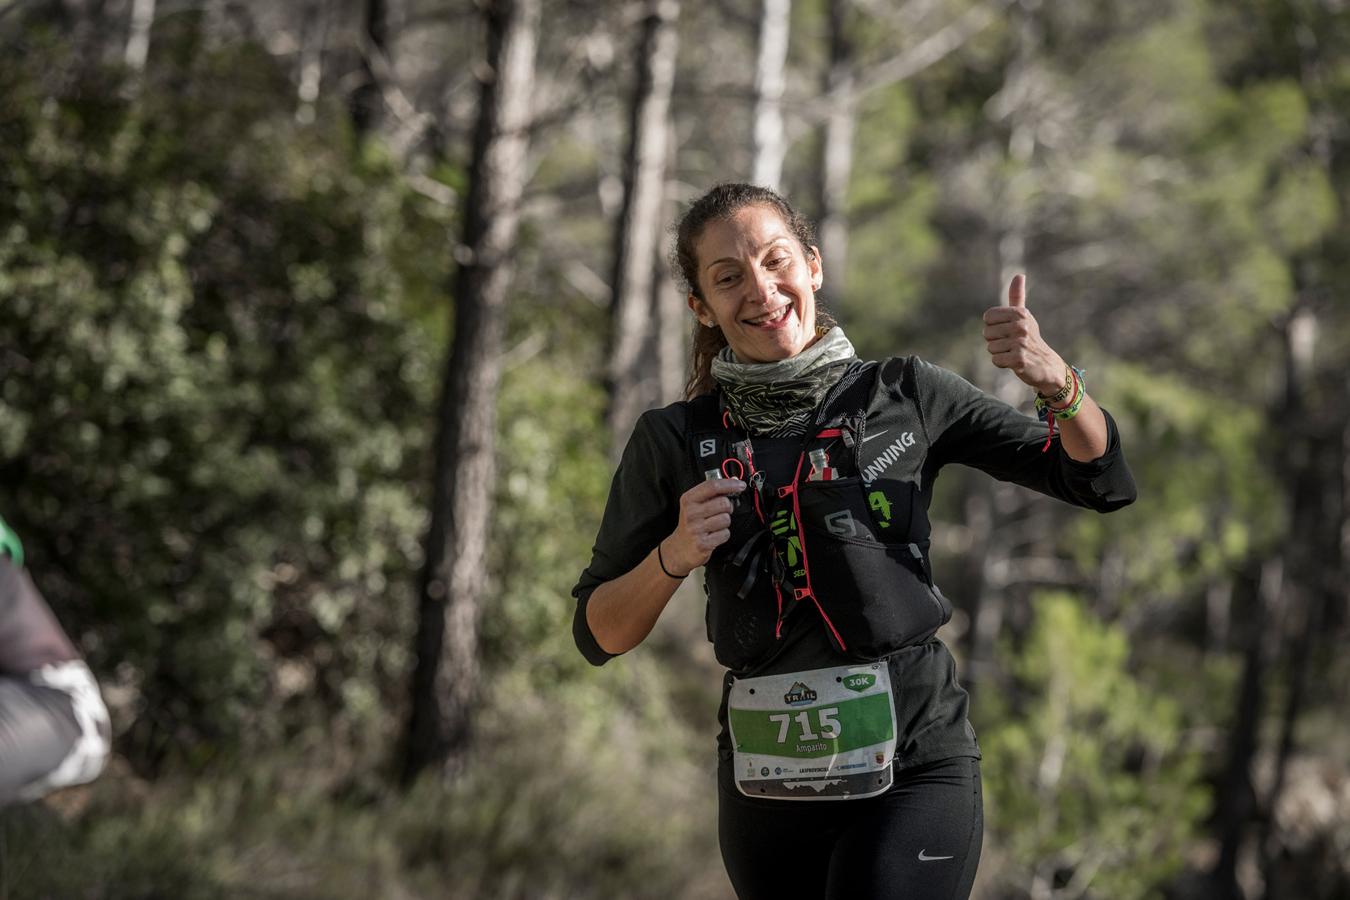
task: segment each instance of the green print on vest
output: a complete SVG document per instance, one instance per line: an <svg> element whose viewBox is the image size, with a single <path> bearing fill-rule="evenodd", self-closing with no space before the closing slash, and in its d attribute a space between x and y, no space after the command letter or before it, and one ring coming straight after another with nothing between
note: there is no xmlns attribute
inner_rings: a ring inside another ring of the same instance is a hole
<svg viewBox="0 0 1350 900"><path fill-rule="evenodd" d="M787 540L778 542L784 554L787 567L794 570L794 574L799 577L804 574L804 570L798 569L801 552L800 536L796 532L797 528L794 515L790 509L783 509L776 512L770 524L770 530L775 537L780 539L787 535Z"/></svg>
<svg viewBox="0 0 1350 900"><path fill-rule="evenodd" d="M870 508L881 516L881 521L879 521L879 527L886 528L890 526L891 512L891 506L885 495L881 490L869 492L868 499Z"/></svg>

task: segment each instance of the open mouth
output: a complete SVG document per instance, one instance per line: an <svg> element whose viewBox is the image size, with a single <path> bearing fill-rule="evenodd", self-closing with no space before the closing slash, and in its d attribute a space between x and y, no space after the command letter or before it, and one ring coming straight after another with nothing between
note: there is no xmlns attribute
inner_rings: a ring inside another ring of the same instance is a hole
<svg viewBox="0 0 1350 900"><path fill-rule="evenodd" d="M786 304L778 309L754 318L745 320L746 324L762 327L770 327L781 324L785 321L792 308L790 304Z"/></svg>

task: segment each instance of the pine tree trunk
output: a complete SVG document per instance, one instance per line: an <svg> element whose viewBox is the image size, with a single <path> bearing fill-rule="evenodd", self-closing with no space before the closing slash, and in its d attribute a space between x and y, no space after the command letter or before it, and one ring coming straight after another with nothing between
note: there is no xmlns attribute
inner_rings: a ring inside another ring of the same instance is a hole
<svg viewBox="0 0 1350 900"><path fill-rule="evenodd" d="M819 207L819 237L827 284L833 296L842 297L845 286L848 230L846 213L847 193L852 169L857 110L853 48L847 25L848 0L829 0L830 63L825 84L826 95L838 98L832 104L825 120L822 148Z"/></svg>
<svg viewBox="0 0 1350 900"><path fill-rule="evenodd" d="M1329 571L1333 585L1339 586L1340 607L1337 618L1342 621L1350 620L1350 591L1345 591L1345 585L1350 584L1350 415L1343 414L1344 425L1341 437L1340 464L1340 494L1337 556L1338 564ZM1344 402L1350 398L1342 394L1343 409L1350 405ZM1342 388L1350 395L1350 383Z"/></svg>
<svg viewBox="0 0 1350 900"><path fill-rule="evenodd" d="M1311 562L1303 553L1305 541L1317 539L1318 523L1314 507L1319 496L1315 466L1306 436L1283 426L1286 421L1304 422L1306 382L1312 362L1312 346L1302 347L1297 332L1303 311L1292 314L1284 329L1285 375L1282 393L1272 402L1269 413L1277 429L1287 436L1274 460L1279 482L1285 486L1290 529L1278 551L1263 563L1261 582L1247 647L1243 677L1230 737L1228 762L1216 799L1221 854L1211 876L1216 896L1224 900L1243 896L1237 874L1241 860L1251 848L1263 869L1269 873L1272 861L1266 855L1273 828L1271 821L1283 787L1284 768L1292 747L1292 731L1301 703L1301 661L1290 658L1292 689L1285 710L1285 730L1277 754L1275 775L1265 798L1259 797L1252 770L1260 750L1261 728L1266 709L1266 682L1277 663L1283 635L1290 623L1309 613L1307 585L1301 583Z"/></svg>
<svg viewBox="0 0 1350 900"><path fill-rule="evenodd" d="M967 635L967 690L974 696L983 677L993 669L993 652L1003 625L1010 584L1009 567L1015 553L1016 522L1024 515L1029 499L1024 492L1007 483L988 480L978 486L967 507L971 512L971 546L980 557L973 564L977 585L969 607L970 623ZM1003 196L998 200L995 224L1000 278L997 288L999 299L1015 273L1025 270L1026 236L1030 223L1034 139L1027 112L1016 100L1007 115L1009 136L1007 151L1011 176L1003 187ZM1015 95L1033 63L1041 42L1039 28L1030 9L1016 9L1018 48L1006 71L1001 93ZM977 383L987 391L1014 406L1026 397L1025 387L1011 372L990 366L983 345L977 349Z"/></svg>
<svg viewBox="0 0 1350 900"><path fill-rule="evenodd" d="M1215 900L1243 900L1244 895L1238 883L1238 864L1246 843L1249 824L1258 806L1252 770L1259 746L1259 729L1265 706L1264 685L1270 661L1272 624L1283 589L1284 574L1283 559L1279 555L1261 564L1253 617L1249 627L1242 678L1237 698L1236 713L1230 734L1228 760L1216 792L1214 821L1218 830L1219 856L1211 875L1211 891Z"/></svg>
<svg viewBox="0 0 1350 900"><path fill-rule="evenodd" d="M1308 398L1319 328L1316 314L1310 304L1302 304L1293 311L1285 329L1286 383L1284 401L1271 411L1284 424L1283 481L1289 493L1290 533L1282 550L1286 575L1286 651L1284 655L1288 693L1282 715L1272 778L1260 818L1258 846L1266 888L1266 900L1274 900L1281 895L1278 865L1278 808L1287 780L1288 764L1294 752L1296 729L1305 698L1310 662L1321 628L1323 602L1320 579L1314 574L1334 556L1334 543L1327 539L1333 530L1323 501L1328 480L1321 471L1317 436L1311 433Z"/></svg>
<svg viewBox="0 0 1350 900"><path fill-rule="evenodd" d="M303 124L313 123L315 116L315 105L320 91L330 18L329 4L324 0L314 0L306 6L302 31L300 62L297 83L297 105L296 120Z"/></svg>
<svg viewBox="0 0 1350 900"><path fill-rule="evenodd" d="M150 35L155 17L156 0L134 0L131 17L128 39L124 55L124 61L128 68L137 71L143 70L147 61L150 42Z"/></svg>
<svg viewBox="0 0 1350 900"><path fill-rule="evenodd" d="M640 412L655 402L660 378L645 353L654 335L652 291L661 234L666 162L669 139L669 113L678 44L677 19L681 8L676 0L647 0L637 55L637 83L633 98L629 149L625 165L624 201L617 229L613 285L612 330L609 363L610 402L608 416L614 459L618 457Z"/></svg>
<svg viewBox="0 0 1350 900"><path fill-rule="evenodd" d="M372 56L379 55L382 61L387 62L389 54L389 30L387 0L365 0L362 25L361 58L362 81L352 93L350 100L351 115L354 127L358 134L367 134L378 129L383 119L384 103L377 68L372 61Z"/></svg>
<svg viewBox="0 0 1350 900"><path fill-rule="evenodd" d="M538 0L491 0L484 5L487 22L487 75L482 85L457 276L453 340L439 407L431 522L419 587L419 614L411 714L403 772L405 786L426 768L437 767L448 777L460 770L470 740L472 713L479 689L478 628L480 603L485 584L486 549L495 476L495 423L506 303L526 169L530 105L539 14Z"/></svg>
<svg viewBox="0 0 1350 900"><path fill-rule="evenodd" d="M778 189L781 179L786 145L781 107L785 84L785 68L789 39L791 0L762 0L754 86L755 104L753 118L753 154L751 182L758 185Z"/></svg>
<svg viewBox="0 0 1350 900"><path fill-rule="evenodd" d="M689 355L689 337L691 330L691 317L683 294L670 276L662 255L664 249L659 241L653 263L655 274L652 298L656 328L654 352L658 361L659 389L655 404L664 405L682 398ZM676 141L669 141L667 147L667 171L675 168ZM673 120L668 123L669 134L675 134ZM669 217L663 208L660 220L667 221Z"/></svg>

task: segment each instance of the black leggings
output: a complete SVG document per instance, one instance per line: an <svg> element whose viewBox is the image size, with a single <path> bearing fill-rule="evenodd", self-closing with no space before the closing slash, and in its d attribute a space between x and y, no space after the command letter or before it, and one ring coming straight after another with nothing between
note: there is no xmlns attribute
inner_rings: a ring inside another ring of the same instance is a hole
<svg viewBox="0 0 1350 900"><path fill-rule="evenodd" d="M63 692L43 686L34 685L23 679L0 676L0 808L15 800L21 789L49 773L61 763L80 736L80 728L74 715L70 697Z"/></svg>
<svg viewBox="0 0 1350 900"><path fill-rule="evenodd" d="M869 799L841 801L800 801L747 798L719 778L719 837L723 860L740 900L796 898L842 900L967 900L972 887L982 845L983 813L978 759L957 757L897 772L895 784L885 794Z"/></svg>

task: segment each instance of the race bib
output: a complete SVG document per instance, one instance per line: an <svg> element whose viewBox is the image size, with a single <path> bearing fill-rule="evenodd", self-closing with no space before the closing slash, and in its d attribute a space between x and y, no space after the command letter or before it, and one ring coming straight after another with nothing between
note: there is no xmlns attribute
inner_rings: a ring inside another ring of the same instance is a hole
<svg viewBox="0 0 1350 900"><path fill-rule="evenodd" d="M889 672L885 661L864 664L734 680L729 693L728 712L737 787L745 796L810 800L858 799L883 793L893 782L892 766L897 732Z"/></svg>

